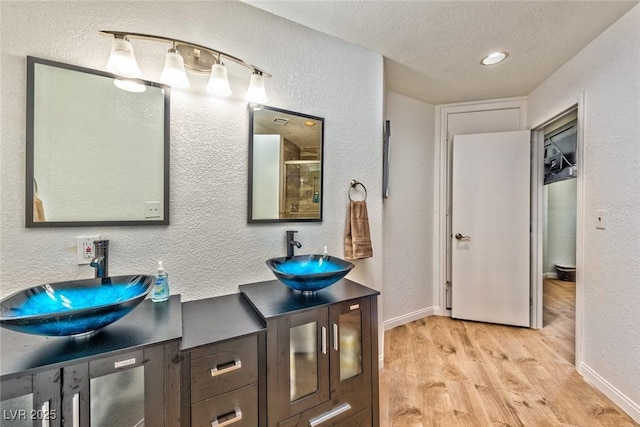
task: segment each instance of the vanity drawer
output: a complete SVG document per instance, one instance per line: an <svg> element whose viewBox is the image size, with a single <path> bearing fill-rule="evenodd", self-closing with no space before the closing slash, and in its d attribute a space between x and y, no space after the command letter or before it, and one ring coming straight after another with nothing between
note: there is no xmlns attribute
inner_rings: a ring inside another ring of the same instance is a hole
<svg viewBox="0 0 640 427"><path fill-rule="evenodd" d="M372 408L367 408L351 418L335 424L335 427L368 427L372 426Z"/></svg>
<svg viewBox="0 0 640 427"><path fill-rule="evenodd" d="M194 350L191 354L191 402L195 403L208 398L213 397L258 381L257 342L257 335L252 335L247 337L208 346Z"/></svg>
<svg viewBox="0 0 640 427"><path fill-rule="evenodd" d="M202 401L191 406L191 427L220 427L224 426L243 427L256 427L258 424L258 393L256 383L248 386Z"/></svg>
<svg viewBox="0 0 640 427"><path fill-rule="evenodd" d="M295 415L283 421L279 422L278 427L313 427L318 426L327 427L331 426L352 427L363 425L368 427L372 424L362 424L362 420L371 420L371 395L369 394L370 386L368 383L362 390L354 391L323 403L312 408L300 414ZM365 412L369 412L369 418L366 418ZM349 424L352 420L355 424Z"/></svg>

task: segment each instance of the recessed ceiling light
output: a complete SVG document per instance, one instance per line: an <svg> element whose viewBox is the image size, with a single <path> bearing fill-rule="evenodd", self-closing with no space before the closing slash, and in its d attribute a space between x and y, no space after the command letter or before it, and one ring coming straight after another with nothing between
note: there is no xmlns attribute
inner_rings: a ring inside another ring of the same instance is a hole
<svg viewBox="0 0 640 427"><path fill-rule="evenodd" d="M305 120L304 125L309 126L314 126L317 124L313 121L306 121Z"/></svg>
<svg viewBox="0 0 640 427"><path fill-rule="evenodd" d="M493 65L498 63L504 60L509 54L508 52L504 51L500 52L494 52L485 57L481 62L482 65Z"/></svg>

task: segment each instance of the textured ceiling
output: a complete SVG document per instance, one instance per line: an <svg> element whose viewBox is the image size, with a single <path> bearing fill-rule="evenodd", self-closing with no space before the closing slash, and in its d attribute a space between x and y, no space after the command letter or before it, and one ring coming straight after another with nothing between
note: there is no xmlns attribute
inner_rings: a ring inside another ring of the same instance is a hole
<svg viewBox="0 0 640 427"><path fill-rule="evenodd" d="M385 76L387 89L433 104L438 104L526 95L635 5L638 1L377 1L290 1L244 0L249 4L297 23L380 53L385 57ZM480 60L489 53L497 50L506 50L511 54L503 64L486 67L479 65Z"/></svg>

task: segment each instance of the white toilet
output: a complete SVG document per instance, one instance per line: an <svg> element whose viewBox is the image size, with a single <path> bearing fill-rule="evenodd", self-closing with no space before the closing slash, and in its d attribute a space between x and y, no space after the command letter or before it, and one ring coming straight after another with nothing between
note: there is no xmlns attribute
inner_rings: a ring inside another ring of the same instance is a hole
<svg viewBox="0 0 640 427"><path fill-rule="evenodd" d="M556 264L555 267L558 273L558 279L564 281L575 282L576 278L576 266L572 264Z"/></svg>

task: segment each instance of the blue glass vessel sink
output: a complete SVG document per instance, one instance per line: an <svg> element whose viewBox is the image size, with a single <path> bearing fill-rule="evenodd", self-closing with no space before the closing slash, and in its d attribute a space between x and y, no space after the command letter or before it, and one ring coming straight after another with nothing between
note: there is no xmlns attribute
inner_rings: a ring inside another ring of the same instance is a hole
<svg viewBox="0 0 640 427"><path fill-rule="evenodd" d="M0 301L0 326L12 330L30 334L50 336L65 336L83 334L97 330L122 318L142 302L155 283L155 277L147 275L130 275L101 278L76 280L39 285L13 294Z"/></svg>
<svg viewBox="0 0 640 427"><path fill-rule="evenodd" d="M300 256L274 258L267 260L266 263L280 281L289 287L304 292L313 292L327 287L333 284L345 276L354 266L354 264L336 257L324 255L298 255Z"/></svg>

